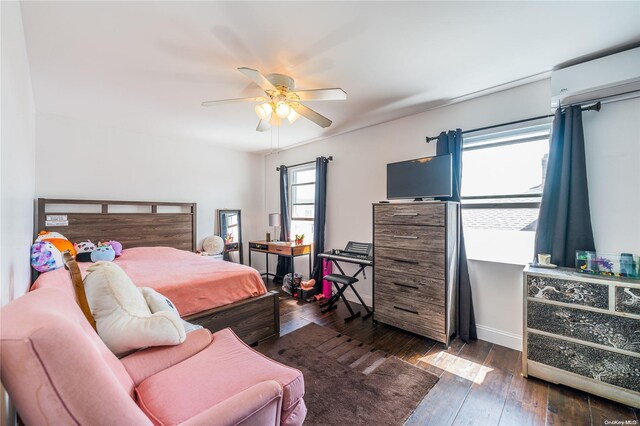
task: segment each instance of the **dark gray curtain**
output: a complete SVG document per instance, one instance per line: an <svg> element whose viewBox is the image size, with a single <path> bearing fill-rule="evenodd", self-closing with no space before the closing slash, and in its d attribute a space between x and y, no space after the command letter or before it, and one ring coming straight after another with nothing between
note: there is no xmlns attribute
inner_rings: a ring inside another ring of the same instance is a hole
<svg viewBox="0 0 640 426"><path fill-rule="evenodd" d="M288 189L289 185L288 168L282 164L280 167L280 207L282 224L281 224L280 241L289 241L290 235L291 221L289 209L289 204L288 200L289 196ZM278 261L277 263L275 282L282 282L283 277L291 271L291 257L278 256Z"/></svg>
<svg viewBox="0 0 640 426"><path fill-rule="evenodd" d="M457 308L457 335L465 342L477 339L476 325L475 320L467 260L462 222L462 217L460 217L459 254L458 276L457 291L458 295ZM441 155L452 154L453 173L452 197L449 200L460 202L460 198L462 171L462 148L463 140L461 128L454 131L443 132L438 136L437 151L437 155Z"/></svg>
<svg viewBox="0 0 640 426"><path fill-rule="evenodd" d="M575 267L575 250L595 250L590 214L581 106L569 106L563 111L557 109L554 117L546 176L543 190L535 242L535 253L551 253L551 262L559 266Z"/></svg>
<svg viewBox="0 0 640 426"><path fill-rule="evenodd" d="M315 192L314 219L314 233L313 237L314 251L314 264L312 276L316 281L316 289L321 289L321 274L322 264L321 259L317 257L317 254L324 252L326 212L327 171L329 159L323 157L317 157L315 164L316 169Z"/></svg>

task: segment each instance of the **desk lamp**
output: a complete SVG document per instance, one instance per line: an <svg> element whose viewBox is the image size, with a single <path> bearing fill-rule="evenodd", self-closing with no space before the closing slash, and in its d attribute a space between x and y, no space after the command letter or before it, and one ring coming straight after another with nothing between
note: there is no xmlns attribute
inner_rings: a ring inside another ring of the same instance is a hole
<svg viewBox="0 0 640 426"><path fill-rule="evenodd" d="M278 213L273 213L269 214L269 226L275 227L274 228L274 236L273 241L279 241L279 233L278 235L280 224L281 226L281 215Z"/></svg>

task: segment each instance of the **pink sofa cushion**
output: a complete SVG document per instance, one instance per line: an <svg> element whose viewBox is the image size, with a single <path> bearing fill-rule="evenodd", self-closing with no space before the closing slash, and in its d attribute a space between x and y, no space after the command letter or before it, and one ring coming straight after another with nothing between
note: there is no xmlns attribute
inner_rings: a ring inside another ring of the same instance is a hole
<svg viewBox="0 0 640 426"><path fill-rule="evenodd" d="M233 396L186 421L182 426L227 425L258 426L275 425L279 423L281 408L282 389L276 381L265 381L257 384Z"/></svg>
<svg viewBox="0 0 640 426"><path fill-rule="evenodd" d="M212 406L263 381L274 380L283 388L282 411L287 411L294 407L304 395L304 381L301 371L280 364L251 349L245 344L228 328L214 334L214 343L192 357L143 381L136 389L140 406L156 424L178 424L202 412Z"/></svg>
<svg viewBox="0 0 640 426"><path fill-rule="evenodd" d="M209 345L212 340L212 336L209 330L205 329L199 329L186 334L186 339L183 343L173 346L164 346L152 347L140 350L120 359L136 386L147 378L178 363L183 361L199 352Z"/></svg>
<svg viewBox="0 0 640 426"><path fill-rule="evenodd" d="M0 350L2 354L1 379L26 424L48 424L54 419L62 423L97 424L150 424L149 420L139 409L132 398L134 385L122 364L106 347L86 320L78 306L66 293L58 289L42 289L26 294L1 309L0 313L2 324L0 335Z"/></svg>
<svg viewBox="0 0 640 426"><path fill-rule="evenodd" d="M306 417L307 412L307 408L304 399L300 399L296 405L290 409L282 412L281 415L281 426L297 426L302 425Z"/></svg>

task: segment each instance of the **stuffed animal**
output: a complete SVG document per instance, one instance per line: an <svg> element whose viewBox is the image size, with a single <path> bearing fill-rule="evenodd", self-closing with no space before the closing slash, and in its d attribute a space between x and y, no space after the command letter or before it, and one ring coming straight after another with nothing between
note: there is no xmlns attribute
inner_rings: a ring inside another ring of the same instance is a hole
<svg viewBox="0 0 640 426"><path fill-rule="evenodd" d="M52 232L43 230L39 232L38 236L35 241L37 242L48 239L66 239L63 235L57 232Z"/></svg>
<svg viewBox="0 0 640 426"><path fill-rule="evenodd" d="M39 272L46 272L57 269L63 266L63 261L61 252L51 243L47 241L37 241L32 245L31 252L31 264L34 269Z"/></svg>
<svg viewBox="0 0 640 426"><path fill-rule="evenodd" d="M115 253L114 249L110 246L107 245L97 246L94 251L92 251L90 256L92 262L107 261L112 262L115 258Z"/></svg>
<svg viewBox="0 0 640 426"><path fill-rule="evenodd" d="M115 252L115 256L117 257L121 256L123 248L122 244L120 242L113 240L111 240L105 243L105 244L111 246Z"/></svg>
<svg viewBox="0 0 640 426"><path fill-rule="evenodd" d="M180 314L172 302L168 298L151 288L145 287L140 287L138 288L144 297L152 313L163 311L173 312L180 319ZM202 326L190 323L181 319L183 325L186 333L203 328Z"/></svg>
<svg viewBox="0 0 640 426"><path fill-rule="evenodd" d="M87 299L97 325L97 333L111 351L118 356L122 356L134 350L145 347L154 346L176 345L185 341L186 335L183 323L179 316L172 311L160 311L152 313L144 297L140 291L126 274L116 263L106 262L98 262L87 269L87 273L84 279L84 283ZM96 248L94 254L106 246Z"/></svg>
<svg viewBox="0 0 640 426"><path fill-rule="evenodd" d="M70 251L71 255L75 257L76 251L73 244L66 238L60 233L56 232L41 231L37 237L36 242L40 242L47 241L54 245L61 253L65 251Z"/></svg>
<svg viewBox="0 0 640 426"><path fill-rule="evenodd" d="M85 240L73 245L76 251L76 260L79 262L91 262L91 254L96 248L95 244L94 244L89 240Z"/></svg>

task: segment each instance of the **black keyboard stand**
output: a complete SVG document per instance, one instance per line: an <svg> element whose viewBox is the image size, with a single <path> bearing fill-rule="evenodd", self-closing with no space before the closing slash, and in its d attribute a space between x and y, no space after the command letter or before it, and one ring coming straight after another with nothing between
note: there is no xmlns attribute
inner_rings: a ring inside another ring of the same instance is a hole
<svg viewBox="0 0 640 426"><path fill-rule="evenodd" d="M349 317L345 318L345 322L351 320L361 315L360 311L355 312L344 295L344 291L349 287L354 293L367 313L362 319L365 320L372 316L373 312L369 309L353 285L357 281L357 277L361 272L366 280L365 268L369 265L364 265L360 264L358 269L355 274L351 276L354 280L341 280L339 286L338 282L329 279L336 288L337 293L335 294L325 302L320 304L321 312L325 313L337 308L336 304L341 298L350 313ZM329 259L336 267L339 270L343 277L348 277L344 272L340 265L338 260L329 258ZM348 263L356 263L355 261Z"/></svg>

